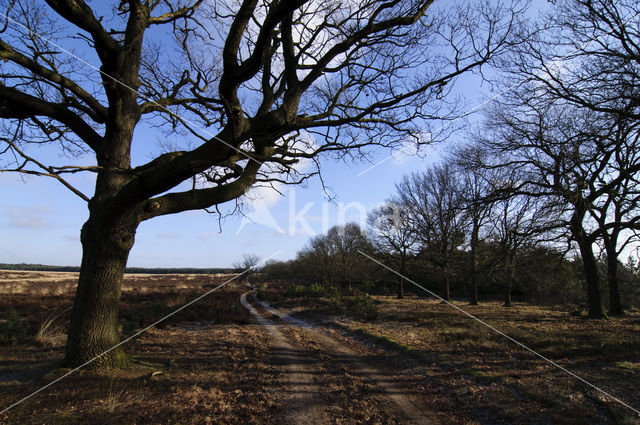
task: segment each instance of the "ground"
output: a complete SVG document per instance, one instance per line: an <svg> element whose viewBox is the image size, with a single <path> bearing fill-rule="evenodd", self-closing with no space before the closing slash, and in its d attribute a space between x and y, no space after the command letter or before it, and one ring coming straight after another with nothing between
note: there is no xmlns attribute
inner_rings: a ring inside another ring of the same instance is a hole
<svg viewBox="0 0 640 425"><path fill-rule="evenodd" d="M125 369L100 371L88 368L75 372L0 415L1 424L87 423L98 424L271 424L322 423L339 424L437 423L446 424L554 423L573 424L593 423L640 424L639 417L622 405L449 306L414 295L403 300L377 295L364 313L346 298L339 306L331 297L291 290L286 285L262 284L256 295L247 284L233 282L125 345L133 363ZM558 309L520 304L510 309L491 301L472 307L460 301L457 305L636 409L640 406L640 312L632 311L627 317L592 322ZM63 356L64 330L73 293L75 274L0 271L0 411L70 371L58 366ZM229 278L222 275L126 275L123 293L121 328L123 337L131 334Z"/></svg>

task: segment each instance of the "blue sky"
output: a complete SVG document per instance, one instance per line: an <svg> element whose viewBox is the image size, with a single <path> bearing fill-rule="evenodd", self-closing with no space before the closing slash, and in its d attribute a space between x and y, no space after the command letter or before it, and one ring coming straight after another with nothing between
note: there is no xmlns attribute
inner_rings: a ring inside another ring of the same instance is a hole
<svg viewBox="0 0 640 425"><path fill-rule="evenodd" d="M395 183L411 171L424 169L437 155L432 148L427 158L409 157L389 160L361 176L356 175L372 165L368 163L336 162L326 159L322 165L324 181L334 197L333 202L327 202L318 179L314 179L304 186L291 186L283 188L284 197L273 191L260 191L261 196L245 207L248 218L239 215L227 217L222 221L220 231L217 217L200 210L156 218L142 223L138 228L135 245L130 255L129 266L146 267L221 267L230 265L245 253L254 253L262 257L267 257L282 249L277 259L290 259L308 240L310 236L342 221L356 221L361 218L359 204L368 211L384 201L393 191ZM0 242L0 263L33 263L57 265L79 265L81 259L80 228L89 215L84 202L53 179L2 173L0 177L0 190L3 196L0 205L0 226L3 236ZM70 179L87 194L92 192L92 176L77 176ZM259 223L265 212L259 208L265 206L279 228ZM302 212L302 219L297 220L293 231L289 230L291 218ZM381 159L388 157L389 151L380 150L376 156ZM307 222L312 232L303 224Z"/></svg>
<svg viewBox="0 0 640 425"><path fill-rule="evenodd" d="M358 208L370 210L392 195L396 182L412 171L423 170L446 150L446 145L460 138L454 135L448 142L425 150L423 157L402 155L398 158L387 161L360 176L358 174L370 167L372 163L358 162L336 162L328 158L322 160L323 177L335 200L329 204L323 195L321 183L316 177L304 186L283 187L283 196L261 190L262 199L253 200L247 208L248 215L264 223L253 223L239 215L225 218L220 232L217 216L201 211L195 211L155 218L140 225L136 235L136 242L130 256L128 265L138 267L229 267L245 253L254 253L262 257L268 257L281 250L275 258L283 260L294 257L296 252L306 244L310 236L321 232L329 226L363 218ZM81 260L80 228L89 215L85 202L52 179L0 173L0 230L3 236L0 240L0 263L34 263L56 265L79 265ZM468 110L478 104L482 96L488 96L486 88L480 86L477 76L460 79L455 92L464 94L468 100ZM157 153L157 134L141 126L135 132L136 141L144 144L136 154L139 162L147 162L150 153ZM93 176L88 174L70 176L71 182L90 197L93 191ZM65 164L78 162L62 157L53 147L42 147L38 157ZM311 228L306 228L301 222L290 232L290 218L304 210L305 219ZM387 157L392 152L378 149L373 156L373 163ZM98 61L89 54L87 58L94 64ZM351 206L344 214L340 214L345 205ZM77 42L69 40L69 49Z"/></svg>

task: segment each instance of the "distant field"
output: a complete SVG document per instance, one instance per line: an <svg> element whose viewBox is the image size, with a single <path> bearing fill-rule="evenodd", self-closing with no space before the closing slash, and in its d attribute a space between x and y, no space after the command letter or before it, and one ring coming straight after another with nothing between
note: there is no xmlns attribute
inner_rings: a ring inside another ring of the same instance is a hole
<svg viewBox="0 0 640 425"><path fill-rule="evenodd" d="M77 282L78 272L29 271L11 270L0 270L0 294L18 294L27 292L31 294L52 295L61 295L73 290ZM151 287L155 288L170 287L177 289L186 289L214 282L221 278L230 278L235 275L230 273L198 274L172 274L166 275L151 273L125 273L122 291L146 291Z"/></svg>

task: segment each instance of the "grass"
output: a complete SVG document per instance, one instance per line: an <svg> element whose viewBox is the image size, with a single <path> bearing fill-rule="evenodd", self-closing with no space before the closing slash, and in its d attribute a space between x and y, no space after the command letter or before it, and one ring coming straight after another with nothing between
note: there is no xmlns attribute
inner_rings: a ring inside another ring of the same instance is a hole
<svg viewBox="0 0 640 425"><path fill-rule="evenodd" d="M640 362L621 361L616 363L617 366L631 371L638 372L640 373Z"/></svg>
<svg viewBox="0 0 640 425"><path fill-rule="evenodd" d="M309 319L330 320L334 331L364 343L356 345L363 355L378 356L382 368L402 367L415 383L413 389L421 395L424 408L436 411L442 423L489 424L636 424L640 422L628 410L446 305L409 294L403 301L391 296L346 295L317 288L291 291L285 286L271 284L261 287L261 296L278 308ZM126 368L111 370L80 370L2 416L0 423L15 424L68 423L119 424L149 423L218 424L279 423L286 416L264 330L253 324L246 310L239 304L239 295L247 289L231 287L219 290L124 346L132 361ZM637 408L640 402L640 310L621 318L591 321L554 309L517 303L513 309L502 308L498 302L485 302L476 307L458 301L457 305ZM63 356L63 345L46 341L66 330L73 287L60 276L48 281L41 276L25 276L19 290L16 276L3 281L0 274L0 332L18 328L17 337L0 344L0 407L4 407L69 371L56 366ZM180 276L137 276L127 276L123 289L121 312L122 336L129 334L152 322L221 282L224 277L199 276L184 282ZM347 416L340 423L364 423ZM320 376L329 386L333 375ZM345 390L336 386L335 395Z"/></svg>
<svg viewBox="0 0 640 425"><path fill-rule="evenodd" d="M19 315L15 308L8 308L0 321L0 344L5 344L14 346L25 340L29 329L28 325Z"/></svg>
<svg viewBox="0 0 640 425"><path fill-rule="evenodd" d="M273 408L260 401L261 382L266 381L265 372L246 365L251 360L266 356L259 348L266 337L255 328L242 329L242 325L252 322L249 313L239 304L239 295L245 289L229 287L219 290L172 317L158 328L154 328L124 346L131 359L129 366L119 369L99 370L81 369L0 417L1 424L42 424L91 423L95 424L172 423L196 424L209 423L243 424L254 421L259 417L271 418ZM0 345L0 408L4 408L25 395L67 373L69 369L58 367L64 355L64 332L68 326L69 313L73 292L72 286L54 274L49 282L41 274L12 274L9 279L0 271L0 313L0 320L0 332L5 331L7 337ZM120 321L123 336L151 323L223 281L225 276L126 275L123 287ZM246 382L254 382L255 393L245 394L245 399L239 401L237 391L243 389ZM244 364L247 372L236 370ZM247 354L254 351L261 354L255 356Z"/></svg>
<svg viewBox="0 0 640 425"><path fill-rule="evenodd" d="M394 352L413 361L415 370L428 375L434 386L445 392L460 405L464 405L469 423L557 423L572 424L595 423L640 423L640 419L629 410L454 309L437 301L411 295L402 300L389 296L372 296L378 313L376 319L338 314L333 317L334 326L358 340L368 341L381 350ZM514 308L503 308L498 301L484 302L477 306L469 306L467 302L461 301L455 304L510 336L636 408L640 407L640 332L640 314L636 310L622 318L592 321L552 308L516 303ZM309 319L326 320L332 301L326 297L323 303L307 303L304 297L281 298L274 305ZM273 298L278 299L277 288L272 288ZM270 299L270 292L265 290L264 297ZM487 421L481 419L487 415L494 419Z"/></svg>
<svg viewBox="0 0 640 425"><path fill-rule="evenodd" d="M113 379L110 384L108 393L105 399L104 404L106 412L110 414L113 414L117 408L122 402L121 400L123 393L127 386L123 386L119 391L113 391Z"/></svg>
<svg viewBox="0 0 640 425"><path fill-rule="evenodd" d="M489 382L491 383L496 381L501 382L506 380L507 376L506 374L496 371L469 368L461 370L462 374L470 376L474 378L480 382Z"/></svg>
<svg viewBox="0 0 640 425"><path fill-rule="evenodd" d="M330 287L318 284L304 285L291 283L286 286L286 294L288 298L295 298L300 297L317 299L320 298L327 300L326 305L331 312L339 314L343 314L367 320L374 320L378 313L375 300L367 294L355 289L350 293L346 293L338 287ZM260 289L265 292L266 287L262 286Z"/></svg>
<svg viewBox="0 0 640 425"><path fill-rule="evenodd" d="M45 346L58 347L63 346L66 340L66 330L60 322L61 317L70 311L71 307L60 311L56 310L47 314L43 313L42 312L40 325L34 337L35 341Z"/></svg>

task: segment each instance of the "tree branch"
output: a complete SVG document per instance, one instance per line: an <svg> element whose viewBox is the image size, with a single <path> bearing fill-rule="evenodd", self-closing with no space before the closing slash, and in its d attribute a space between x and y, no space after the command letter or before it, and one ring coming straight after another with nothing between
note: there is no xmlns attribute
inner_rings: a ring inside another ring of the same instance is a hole
<svg viewBox="0 0 640 425"><path fill-rule="evenodd" d="M210 188L196 189L183 192L171 193L158 197L150 199L143 204L142 208L143 212L141 216L141 220L147 220L157 216L171 214L190 210L203 209L229 201L238 198L248 191L256 180L256 176L261 164L254 162L249 162L246 166L241 176L232 182Z"/></svg>
<svg viewBox="0 0 640 425"><path fill-rule="evenodd" d="M13 88L6 87L0 83L0 118L28 119L32 116L46 116L59 122L65 125L70 129L93 150L97 152L101 149L102 141L102 137L96 131L77 115L72 112L66 107L62 105L49 102L21 92Z"/></svg>

